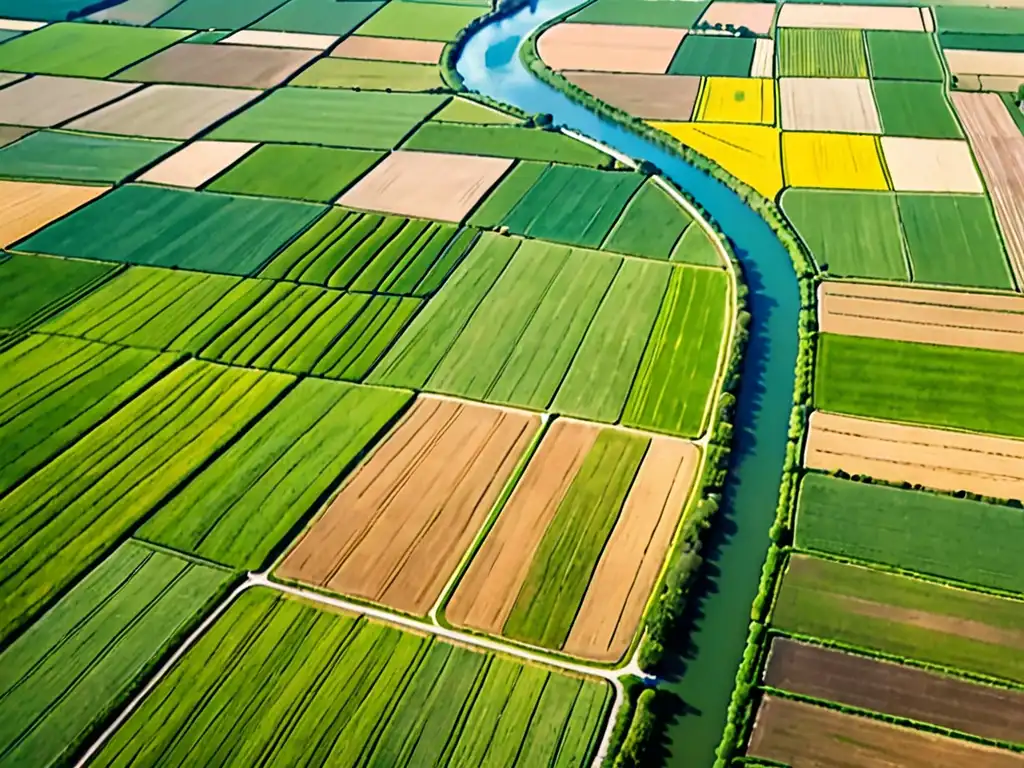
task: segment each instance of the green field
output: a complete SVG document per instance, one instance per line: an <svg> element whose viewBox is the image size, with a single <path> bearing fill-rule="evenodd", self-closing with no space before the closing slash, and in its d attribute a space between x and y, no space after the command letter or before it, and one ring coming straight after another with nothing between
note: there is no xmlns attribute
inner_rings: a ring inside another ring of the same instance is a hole
<svg viewBox="0 0 1024 768"><path fill-rule="evenodd" d="M151 27L164 27L182 29L202 29L235 30L245 27L283 4L282 0L219 0L213 5L206 0L183 0L168 12L151 23Z"/></svg>
<svg viewBox="0 0 1024 768"><path fill-rule="evenodd" d="M138 537L241 570L258 570L360 457L379 434L411 399L410 393L305 378L241 438L140 528Z"/></svg>
<svg viewBox="0 0 1024 768"><path fill-rule="evenodd" d="M418 92L445 87L438 67L431 65L386 61L375 61L331 57L317 61L292 81L291 85L322 88L352 88L381 91L389 89L404 92Z"/></svg>
<svg viewBox="0 0 1024 768"><path fill-rule="evenodd" d="M148 762L254 765L262 760L274 765L295 765L552 766L574 768L589 765L600 737L612 691L607 684L563 675L492 654L485 654L284 598L267 590L249 590L206 634L98 754L95 766L125 766Z"/></svg>
<svg viewBox="0 0 1024 768"><path fill-rule="evenodd" d="M523 161L516 163L471 215L467 221L470 225L485 228L491 228L499 226L522 199L551 166L544 163Z"/></svg>
<svg viewBox="0 0 1024 768"><path fill-rule="evenodd" d="M445 101L447 97L434 94L417 94L288 87L277 90L214 130L208 138L224 140L315 144L329 146L387 150L393 148L418 124Z"/></svg>
<svg viewBox="0 0 1024 768"><path fill-rule="evenodd" d="M956 49L1014 52L1024 52L1024 36L1011 34L997 34L944 32L939 35L940 46L944 49Z"/></svg>
<svg viewBox="0 0 1024 768"><path fill-rule="evenodd" d="M38 131L13 144L0 149L0 178L48 181L52 180L76 182L112 183L119 182L174 150L178 146L174 142L118 137L103 137L77 133L50 131Z"/></svg>
<svg viewBox="0 0 1024 768"><path fill-rule="evenodd" d="M556 162L572 165L597 167L609 164L609 158L598 150L559 133L509 125L475 125L430 121L423 125L402 145L401 149L515 158L531 161Z"/></svg>
<svg viewBox="0 0 1024 768"><path fill-rule="evenodd" d="M934 10L938 32L953 32L981 34L1024 35L1024 8L999 8L945 5L938 5Z"/></svg>
<svg viewBox="0 0 1024 768"><path fill-rule="evenodd" d="M607 429L600 432L561 501L537 548L512 610L503 628L503 633L516 640L555 649L561 648L567 640L601 554L615 524L650 442L648 437Z"/></svg>
<svg viewBox="0 0 1024 768"><path fill-rule="evenodd" d="M945 95L945 85L941 82L926 82L883 80L874 80L873 87L884 135L942 139L953 139L962 138L963 134Z"/></svg>
<svg viewBox="0 0 1024 768"><path fill-rule="evenodd" d="M179 365L0 499L0 530L3 534L0 567L0 598L3 602L5 622L0 632L5 636L17 630L30 616L95 562L178 485L237 434L293 382L290 376L233 369L191 360Z"/></svg>
<svg viewBox="0 0 1024 768"><path fill-rule="evenodd" d="M114 552L0 655L0 717L5 726L0 733L0 758L6 765L70 765L69 757L101 726L108 715L227 588L231 575L225 571L192 563L129 541Z"/></svg>
<svg viewBox="0 0 1024 768"><path fill-rule="evenodd" d="M514 117L478 103L469 99L455 97L433 116L432 120L453 123L494 125L519 124L520 120Z"/></svg>
<svg viewBox="0 0 1024 768"><path fill-rule="evenodd" d="M300 282L361 291L427 297L437 290L470 249L476 238L476 230L451 224L378 214L362 213L334 207L290 244L260 272L260 277Z"/></svg>
<svg viewBox="0 0 1024 768"><path fill-rule="evenodd" d="M73 257L242 275L255 271L283 244L317 217L324 210L321 206L294 201L272 200L128 184L117 189L40 231L18 246L20 250Z"/></svg>
<svg viewBox="0 0 1024 768"><path fill-rule="evenodd" d="M347 0L341 3L334 0L288 0L275 10L254 23L251 28L257 29L322 34L345 35L352 31L384 4L383 0Z"/></svg>
<svg viewBox="0 0 1024 768"><path fill-rule="evenodd" d="M990 203L985 196L974 195L899 193L896 197L914 270L914 281L980 287L1013 289L1014 285ZM971 259L964 258L965 253L971 253Z"/></svg>
<svg viewBox="0 0 1024 768"><path fill-rule="evenodd" d="M716 244L711 240L703 226L693 223L687 227L675 245L669 259L673 262L716 267L723 267L723 260Z"/></svg>
<svg viewBox="0 0 1024 768"><path fill-rule="evenodd" d="M712 35L690 35L685 38L676 53L668 69L668 74L679 75L728 76L741 77L748 76L753 56L755 42L753 38L740 38Z"/></svg>
<svg viewBox="0 0 1024 768"><path fill-rule="evenodd" d="M772 615L772 626L783 631L817 637L921 661L1024 683L1024 603L865 568L797 555L791 556Z"/></svg>
<svg viewBox="0 0 1024 768"><path fill-rule="evenodd" d="M800 490L795 539L796 546L884 564L929 575L1007 591L1024 592L1024 563L1015 548L1005 546L1006 542L1024 540L1024 513L1019 509L941 495L843 480L811 472L805 476Z"/></svg>
<svg viewBox="0 0 1024 768"><path fill-rule="evenodd" d="M403 38L446 42L452 39L474 19L488 11L486 7L442 3L410 2L403 0L392 0L358 29L357 34L368 36Z"/></svg>
<svg viewBox="0 0 1024 768"><path fill-rule="evenodd" d="M708 400L714 388L723 339L727 335L726 298L729 281L725 271L700 268L677 268L673 273L655 325L628 398L622 420L625 425L694 438L704 432Z"/></svg>
<svg viewBox="0 0 1024 768"><path fill-rule="evenodd" d="M572 15L571 21L580 23L636 25L662 27L690 28L704 12L707 2L691 2L681 3L676 0L647 0L639 4L633 0L598 0Z"/></svg>
<svg viewBox="0 0 1024 768"><path fill-rule="evenodd" d="M816 77L866 77L868 73L864 41L860 30L784 28L778 30L777 36L779 76Z"/></svg>
<svg viewBox="0 0 1024 768"><path fill-rule="evenodd" d="M932 36L915 32L879 30L866 30L865 35L872 77L880 79L942 82L944 78L944 70Z"/></svg>
<svg viewBox="0 0 1024 768"><path fill-rule="evenodd" d="M1005 352L823 334L819 338L819 362L816 372L814 403L820 409L846 414L1019 437L1024 437L1024 414L1018 406L1020 392L1019 382L1024 379L1024 355Z"/></svg>
<svg viewBox="0 0 1024 768"><path fill-rule="evenodd" d="M0 328L9 329L30 328L54 312L74 302L108 278L116 268L112 265L50 257L15 254L0 260Z"/></svg>
<svg viewBox="0 0 1024 768"><path fill-rule="evenodd" d="M692 220L688 213L659 186L649 179L635 195L609 233L602 246L603 249L634 255L666 260L670 258L674 247Z"/></svg>
<svg viewBox="0 0 1024 768"><path fill-rule="evenodd" d="M902 234L895 196L891 193L829 191L809 189L789 189L782 195L781 204L784 212L808 247L819 268L834 276L908 280L910 276L903 252Z"/></svg>
<svg viewBox="0 0 1024 768"><path fill-rule="evenodd" d="M383 153L375 151L297 145L263 144L205 188L211 191L283 198L313 202L331 202L383 157Z"/></svg>

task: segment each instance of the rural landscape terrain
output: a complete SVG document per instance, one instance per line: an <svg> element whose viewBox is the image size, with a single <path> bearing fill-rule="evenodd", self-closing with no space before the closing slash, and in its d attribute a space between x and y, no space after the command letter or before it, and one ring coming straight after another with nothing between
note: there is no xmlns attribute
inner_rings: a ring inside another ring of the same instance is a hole
<svg viewBox="0 0 1024 768"><path fill-rule="evenodd" d="M144 765L535 766L1024 766L1024 186L1024 6L949 5L737 2L733 0L591 0L515 39L517 65L582 106L707 172L766 220L792 258L782 277L799 286L799 349L784 465L763 505L757 564L767 552L742 655L729 659L721 712L689 712L671 685L717 547L703 547L731 498L730 452L751 438L736 426L738 393L758 387L743 354L757 314L746 298L766 288L729 229L667 171L465 86L456 63L474 33L528 7L460 0L0 0L0 766ZM696 762L678 754L673 725L698 715L711 724L718 751Z"/></svg>

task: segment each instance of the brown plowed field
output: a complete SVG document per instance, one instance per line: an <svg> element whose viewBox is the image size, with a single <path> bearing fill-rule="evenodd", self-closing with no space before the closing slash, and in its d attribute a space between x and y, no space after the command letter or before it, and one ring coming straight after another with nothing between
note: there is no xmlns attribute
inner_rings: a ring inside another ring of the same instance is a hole
<svg viewBox="0 0 1024 768"><path fill-rule="evenodd" d="M747 749L748 755L779 761L795 768L996 768L1021 768L1024 764L1024 755L957 739L892 725L869 718L847 714L805 703L765 695L758 711L752 737Z"/></svg>
<svg viewBox="0 0 1024 768"><path fill-rule="evenodd" d="M992 201L1013 271L1019 284L1024 283L1024 138L998 94L994 93L972 93L952 92L951 98L972 146Z"/></svg>
<svg viewBox="0 0 1024 768"><path fill-rule="evenodd" d="M737 2L729 0L714 0L706 10L699 20L699 24L706 23L712 26L719 23L723 25L731 24L737 27L744 26L756 34L768 35L775 15L776 3L760 2Z"/></svg>
<svg viewBox="0 0 1024 768"><path fill-rule="evenodd" d="M563 650L570 654L605 662L613 662L622 657L630 645L683 511L699 465L700 451L695 445L681 440L657 437L652 440L620 515L599 560L583 601Z"/></svg>
<svg viewBox="0 0 1024 768"><path fill-rule="evenodd" d="M776 638L772 644L764 682L772 687L820 699L932 724L999 741L1024 743L1024 692L998 688L946 676L933 672L783 638Z"/></svg>
<svg viewBox="0 0 1024 768"><path fill-rule="evenodd" d="M1001 498L1024 498L1024 441L1005 438L875 421L817 411L812 414L805 452L805 466L828 471L840 469L852 474L863 474L893 482L907 482L946 491L965 490Z"/></svg>
<svg viewBox="0 0 1024 768"><path fill-rule="evenodd" d="M466 626L496 634L503 628L529 570L535 552L562 499L597 437L599 429L596 425L558 419L552 426L464 576L445 610L446 618L455 625Z"/></svg>
<svg viewBox="0 0 1024 768"><path fill-rule="evenodd" d="M138 82L158 82L266 89L278 85L318 55L318 51L299 49L279 49L240 45L179 43L148 58L117 75L117 79Z"/></svg>
<svg viewBox="0 0 1024 768"><path fill-rule="evenodd" d="M392 38L364 37L348 37L329 54L334 57L430 64L438 64L445 43L439 42Z"/></svg>
<svg viewBox="0 0 1024 768"><path fill-rule="evenodd" d="M686 32L680 29L656 27L569 23L561 23L544 32L538 40L538 53L547 66L556 70L585 70L590 71L659 74L666 72Z"/></svg>
<svg viewBox="0 0 1024 768"><path fill-rule="evenodd" d="M838 282L822 282L819 288L819 327L821 332L933 344L1018 352L1024 352L1024 298L1017 295L1001 295L968 293L910 287Z"/></svg>
<svg viewBox="0 0 1024 768"><path fill-rule="evenodd" d="M539 426L539 417L492 407L421 396L408 414L375 453L354 474L321 517L282 562L276 575L381 603L412 614L425 614L438 597L486 518L502 488Z"/></svg>
<svg viewBox="0 0 1024 768"><path fill-rule="evenodd" d="M697 76L681 75L659 75L604 73L577 71L562 71L562 75L571 82L603 101L641 119L673 121L686 121L690 119L700 86L701 78Z"/></svg>

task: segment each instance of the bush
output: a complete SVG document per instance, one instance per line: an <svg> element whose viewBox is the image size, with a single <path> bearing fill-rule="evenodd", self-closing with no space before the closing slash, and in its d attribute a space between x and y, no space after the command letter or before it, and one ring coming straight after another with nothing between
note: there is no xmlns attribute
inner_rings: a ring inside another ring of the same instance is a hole
<svg viewBox="0 0 1024 768"><path fill-rule="evenodd" d="M640 693L632 720L621 749L613 763L614 768L640 768L648 763L645 759L657 721L656 703L657 693L655 689L647 688Z"/></svg>

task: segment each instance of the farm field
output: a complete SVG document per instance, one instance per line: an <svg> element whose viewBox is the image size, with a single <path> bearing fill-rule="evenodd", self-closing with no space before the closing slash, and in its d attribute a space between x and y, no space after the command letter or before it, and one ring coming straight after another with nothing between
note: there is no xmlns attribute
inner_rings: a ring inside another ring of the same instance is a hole
<svg viewBox="0 0 1024 768"><path fill-rule="evenodd" d="M12 255L0 259L0 328L10 330L31 328L50 315L71 304L100 285L116 271L112 265L93 262L29 255Z"/></svg>

